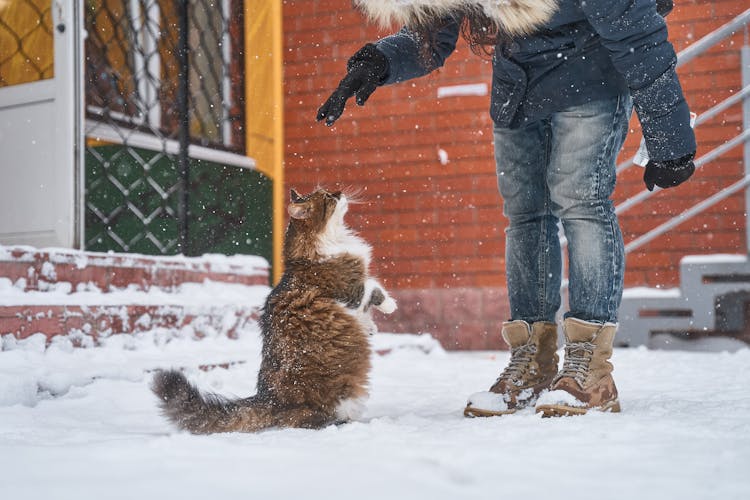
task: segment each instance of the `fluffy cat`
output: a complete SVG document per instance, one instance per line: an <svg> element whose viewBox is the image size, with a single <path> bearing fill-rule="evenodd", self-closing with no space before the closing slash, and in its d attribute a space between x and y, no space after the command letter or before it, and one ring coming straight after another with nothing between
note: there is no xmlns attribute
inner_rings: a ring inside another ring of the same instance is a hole
<svg viewBox="0 0 750 500"><path fill-rule="evenodd" d="M333 423L344 422L357 417L367 397L368 376L370 368L370 349L368 335L375 331L370 315L372 306L388 314L396 310L396 303L368 273L372 248L344 224L344 216L348 209L348 198L340 192L332 193L320 189L304 197L292 190L288 210L290 218L285 237L284 248L285 271L280 281L267 298L260 321L263 343L262 360L258 375L257 394L245 399L233 400L214 394L203 394L186 380L183 374L174 370L156 372L151 389L158 396L164 415L178 427L197 434L224 432L252 432L271 427L320 428Z"/></svg>

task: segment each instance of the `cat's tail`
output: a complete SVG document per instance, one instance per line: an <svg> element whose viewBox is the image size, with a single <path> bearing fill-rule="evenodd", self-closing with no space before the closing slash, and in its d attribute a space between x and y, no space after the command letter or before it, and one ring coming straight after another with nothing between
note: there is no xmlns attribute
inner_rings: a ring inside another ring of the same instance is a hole
<svg viewBox="0 0 750 500"><path fill-rule="evenodd" d="M203 394L187 380L183 374L175 370L158 371L153 378L151 389L159 399L163 414L178 427L195 434L206 434L226 432L253 432L277 425L269 406L254 398L234 401L215 394Z"/></svg>

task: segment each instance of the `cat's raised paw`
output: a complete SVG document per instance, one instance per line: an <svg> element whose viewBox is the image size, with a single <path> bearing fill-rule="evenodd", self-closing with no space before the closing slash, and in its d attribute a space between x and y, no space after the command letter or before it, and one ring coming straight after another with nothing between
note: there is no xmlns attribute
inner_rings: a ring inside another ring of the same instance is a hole
<svg viewBox="0 0 750 500"><path fill-rule="evenodd" d="M397 304L395 300L391 297L387 297L382 303L376 306L377 309L386 314L390 314L397 310Z"/></svg>

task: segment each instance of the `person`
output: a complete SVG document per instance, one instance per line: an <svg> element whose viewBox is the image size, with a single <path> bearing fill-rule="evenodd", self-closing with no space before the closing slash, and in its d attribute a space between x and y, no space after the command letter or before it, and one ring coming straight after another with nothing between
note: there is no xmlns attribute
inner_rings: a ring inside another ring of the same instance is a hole
<svg viewBox="0 0 750 500"><path fill-rule="evenodd" d="M362 106L378 87L421 77L442 66L462 34L474 51L491 50L493 68L490 113L494 123L495 158L498 184L508 225L506 232L506 272L511 318L503 324L501 334L511 350L510 360L490 390L471 395L464 411L465 416L500 416L533 406L545 416L576 415L592 410L621 411L610 359L617 326L617 315L622 295L625 262L623 240L611 197L616 183L615 160L625 139L633 106L638 115L650 159L642 176L647 189L676 187L693 175L696 146L688 109L676 72L676 54L668 39L664 15L672 2L649 0L433 0L354 0L355 6L380 23L401 23L404 27L396 33L364 46L347 61L347 74L319 110L316 118L330 126L340 117L349 97ZM556 313L561 306L562 253L558 235L559 221L566 235L569 264L569 310L563 315L564 361L558 372Z"/></svg>

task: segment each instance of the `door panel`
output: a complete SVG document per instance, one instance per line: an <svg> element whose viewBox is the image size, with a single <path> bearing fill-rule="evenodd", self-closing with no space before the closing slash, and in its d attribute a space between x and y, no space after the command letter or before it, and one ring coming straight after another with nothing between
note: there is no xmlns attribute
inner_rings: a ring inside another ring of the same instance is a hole
<svg viewBox="0 0 750 500"><path fill-rule="evenodd" d="M81 44L80 13L80 0L15 0L0 10L0 42L5 57L0 64L0 244L20 244L38 246L78 247L80 238L81 171L78 150L81 143L81 103L80 48Z"/></svg>

